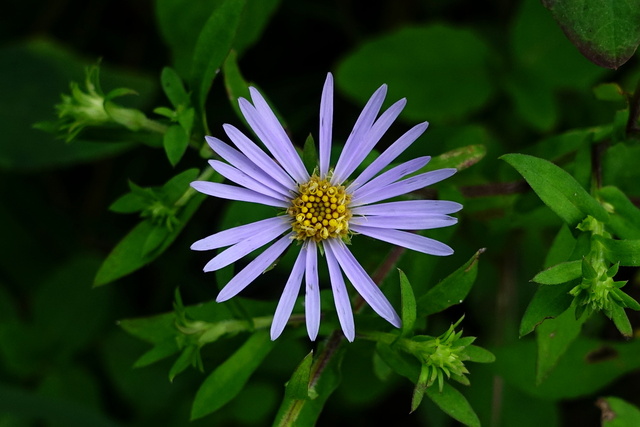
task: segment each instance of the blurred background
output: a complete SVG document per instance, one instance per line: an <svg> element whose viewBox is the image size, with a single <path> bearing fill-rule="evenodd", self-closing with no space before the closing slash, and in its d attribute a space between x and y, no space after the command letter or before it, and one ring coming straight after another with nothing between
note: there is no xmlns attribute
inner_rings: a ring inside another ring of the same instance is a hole
<svg viewBox="0 0 640 427"><path fill-rule="evenodd" d="M83 82L85 67L101 61L102 88L130 87L139 93L121 101L151 114L151 108L168 103L158 83L162 68L170 64L180 70L180 37L166 30L173 17L161 14L152 0L5 0L0 24L0 426L132 426L269 425L278 407L284 383L312 345L303 339L278 346L239 397L212 416L189 422L190 405L204 374L190 368L171 383L167 377L171 359L137 370L131 366L149 346L121 329L117 321L171 311L175 288L180 285L185 305L214 300L217 290L212 278L201 273L207 256L189 251L190 243L213 232L225 213L213 202L205 203L169 249L157 261L109 285L92 289L97 268L123 235L140 221L137 216L109 212L109 205L128 190L128 180L143 186L160 185L180 170L205 166L197 152L188 152L175 168L166 161L165 152L134 141L100 141L100 134L68 144L32 126L35 122L55 119L55 106L72 81ZM487 154L481 162L456 176L454 182L466 205L449 243L457 252L424 275L434 284L485 246L479 278L466 302L440 319L443 328L465 313L465 335L479 336L479 344L495 350L518 344L518 324L535 288L529 281L538 270L559 223L530 192L513 207L512 199L527 189L517 182L521 179L497 157L509 152L529 152L532 145L567 130L609 123L619 106L596 101L591 88L600 82L614 81L632 91L640 74L636 55L618 71L598 67L579 55L538 0L373 1L280 0L267 2L269 17L256 40L240 49L239 67L246 80L257 84L284 118L294 140L302 142L310 132L316 134L320 93L327 71L336 74L335 135L346 136L369 95L382 83L389 84L389 103L406 95L409 104L388 140L420 121L429 120L430 128L421 140L431 155L472 144L483 144ZM541 397L505 383L492 367L472 365L468 398L485 425L518 426L537 425L600 426L596 397L614 394L640 405L640 375L633 371L584 394ZM412 384L399 377L392 388L382 386L358 356L371 347L358 340L344 362L342 384L330 399L317 425L363 426L382 421L399 425L457 425L427 401L414 415L408 415ZM239 124L220 79L215 79L207 105L209 128L220 138L222 123ZM626 164L610 176L631 197L640 197L634 170L638 150L611 154L605 162ZM620 341L616 328L603 321L597 328L601 337ZM514 376L525 350L496 352L512 360ZM205 368L212 369L220 356L205 353ZM194 0L183 5L196 8L214 0ZM182 15L176 15L174 26L189 25ZM516 220L504 223L507 211ZM632 280L637 273L631 268L626 274Z"/></svg>

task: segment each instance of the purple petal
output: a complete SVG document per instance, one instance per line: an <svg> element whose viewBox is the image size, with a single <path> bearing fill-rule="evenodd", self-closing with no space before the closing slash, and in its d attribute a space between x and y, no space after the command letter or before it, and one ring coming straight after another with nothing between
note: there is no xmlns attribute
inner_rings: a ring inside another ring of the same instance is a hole
<svg viewBox="0 0 640 427"><path fill-rule="evenodd" d="M286 231L291 228L290 224L284 222L280 222L253 235L242 240L220 253L207 263L204 268L205 272L215 271L228 265L270 242Z"/></svg>
<svg viewBox="0 0 640 427"><path fill-rule="evenodd" d="M285 208L289 207L289 203L284 201L273 198L256 192L252 190L230 185L205 181L193 181L190 185L196 190L204 194L225 199L232 200L243 201L262 204L264 205Z"/></svg>
<svg viewBox="0 0 640 427"><path fill-rule="evenodd" d="M441 169L428 172L411 177L377 189L360 198L354 197L351 203L354 206L368 204L398 196L417 190L445 179L451 176L456 172L456 168L449 168L445 169Z"/></svg>
<svg viewBox="0 0 640 427"><path fill-rule="evenodd" d="M404 201L382 203L373 205L359 206L351 209L352 215L412 215L435 214L448 214L457 212L462 209L462 205L456 202L436 200L410 200Z"/></svg>
<svg viewBox="0 0 640 427"><path fill-rule="evenodd" d="M382 292L357 261L342 241L338 239L328 239L324 241L324 246L327 252L331 252L340 265L345 274L354 287L363 298L373 309L376 313L396 327L401 327L401 320L392 306Z"/></svg>
<svg viewBox="0 0 640 427"><path fill-rule="evenodd" d="M256 134L275 158L294 179L300 183L308 181L309 176L300 158L288 137L266 103L254 88L251 94L256 107L244 98L239 98L239 105L243 115Z"/></svg>
<svg viewBox="0 0 640 427"><path fill-rule="evenodd" d="M241 152L245 155L254 163L267 174L272 177L280 183L286 188L292 190L296 190L296 185L292 178L271 158L261 149L240 131L231 125L225 124L223 127L228 136Z"/></svg>
<svg viewBox="0 0 640 427"><path fill-rule="evenodd" d="M406 104L406 99L403 98L395 103L381 115L357 146L354 145L354 149L350 158L342 173L345 179L349 177L371 151L380 140L398 116Z"/></svg>
<svg viewBox="0 0 640 427"><path fill-rule="evenodd" d="M300 288L305 270L306 256L306 250L303 248L298 255L295 262L276 309L271 327L271 340L277 339L284 329L292 313Z"/></svg>
<svg viewBox="0 0 640 427"><path fill-rule="evenodd" d="M450 226L457 223L457 219L446 215L436 214L421 215L423 216L407 215L386 215L362 217L353 217L349 222L350 225L356 224L376 228L411 230L417 230L432 229Z"/></svg>
<svg viewBox="0 0 640 427"><path fill-rule="evenodd" d="M320 109L319 149L319 166L320 178L325 178L328 172L329 168L331 150L332 134L333 110L333 77L331 73L328 73L323 89L322 93Z"/></svg>
<svg viewBox="0 0 640 427"><path fill-rule="evenodd" d="M383 173L358 189L352 193L353 199L356 200L373 192L377 192L381 188L383 188L403 178L408 175L417 171L428 164L431 158L430 156L425 156L410 160L395 167Z"/></svg>
<svg viewBox="0 0 640 427"><path fill-rule="evenodd" d="M364 235L396 245L427 254L439 256L447 256L453 254L453 250L447 245L436 240L425 237L411 232L389 229L374 228L355 224L350 224L351 230Z"/></svg>
<svg viewBox="0 0 640 427"><path fill-rule="evenodd" d="M315 241L311 239L307 241L305 277L306 281L305 306L305 313L307 329L309 337L314 342L319 331L321 303L320 301L319 284L317 262L317 246Z"/></svg>
<svg viewBox="0 0 640 427"><path fill-rule="evenodd" d="M419 137L424 133L428 126L428 122L424 122L415 126L404 134L390 146L363 171L359 176L355 178L352 184L348 187L347 191L352 192L361 186L365 184L373 177L387 166L401 154Z"/></svg>
<svg viewBox="0 0 640 427"><path fill-rule="evenodd" d="M217 138L206 136L205 139L213 150L215 152L237 169L242 171L253 178L253 179L266 185L276 191L285 196L290 196L290 189L277 181L264 171L241 152L231 147ZM287 177L293 185L293 181L287 176ZM282 174L286 174L281 170Z"/></svg>
<svg viewBox="0 0 640 427"><path fill-rule="evenodd" d="M225 301L235 296L245 288L274 263L276 259L280 256L291 243L293 234L291 233L281 238L259 255L242 270L230 280L217 296L216 301L221 302Z"/></svg>
<svg viewBox="0 0 640 427"><path fill-rule="evenodd" d="M271 197L281 200L285 202L290 202L290 198L261 183L245 173L226 163L215 160L209 160L210 166L224 177L233 182L241 186L262 194Z"/></svg>
<svg viewBox="0 0 640 427"><path fill-rule="evenodd" d="M277 227L282 223L290 224L290 219L285 216L278 216L221 231L197 241L191 245L191 250L202 251L215 249L235 244L256 234L266 229Z"/></svg>
<svg viewBox="0 0 640 427"><path fill-rule="evenodd" d="M342 183L347 177L344 173L347 165L354 151L361 142L361 140L369 131L378 113L386 95L387 89L387 85L382 85L370 98L357 120L352 131L347 140L339 158L332 177L331 183L335 184Z"/></svg>
<svg viewBox="0 0 640 427"><path fill-rule="evenodd" d="M337 261L330 250L325 251L332 289L333 296L339 321L345 337L352 343L355 337L355 328L351 303L349 297L343 278L342 274Z"/></svg>

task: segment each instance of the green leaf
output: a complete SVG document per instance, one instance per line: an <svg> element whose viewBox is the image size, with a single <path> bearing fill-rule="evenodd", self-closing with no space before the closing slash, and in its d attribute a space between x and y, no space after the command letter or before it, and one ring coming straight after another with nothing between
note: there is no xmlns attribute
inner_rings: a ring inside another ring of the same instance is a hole
<svg viewBox="0 0 640 427"><path fill-rule="evenodd" d="M546 160L529 155L519 154L507 154L500 157L512 166L521 174L543 202L571 227L577 226L588 214L600 221L607 222L608 214L600 204L592 197L586 191L573 177L561 168Z"/></svg>
<svg viewBox="0 0 640 427"><path fill-rule="evenodd" d="M309 392L311 399L297 401L301 408L287 406L285 399L274 421L274 426L291 426L291 415L298 413L295 426L312 426L316 425L319 417L328 398L339 385L341 378L340 370L343 357L345 353L345 348L340 343L328 342L328 345L321 349L318 353L311 368L311 378Z"/></svg>
<svg viewBox="0 0 640 427"><path fill-rule="evenodd" d="M113 212L120 213L132 213L142 211L148 205L147 201L140 197L139 195L131 192L125 194L120 197L109 206L109 210Z"/></svg>
<svg viewBox="0 0 640 427"><path fill-rule="evenodd" d="M553 318L563 313L570 305L574 298L568 293L577 283L567 283L562 285L552 286L540 286L537 290L530 302L524 314L520 324L519 332L520 338L532 332L541 322L548 318Z"/></svg>
<svg viewBox="0 0 640 427"><path fill-rule="evenodd" d="M581 277L582 273L582 261L578 260L574 261L570 261L557 264L537 274L532 280L534 282L545 285L555 285L564 283Z"/></svg>
<svg viewBox="0 0 640 427"><path fill-rule="evenodd" d="M453 305L461 303L466 297L475 281L477 276L479 256L484 253L485 249L480 249L464 264L440 282L430 289L421 297L417 298L417 312L420 317L426 316L440 312Z"/></svg>
<svg viewBox="0 0 640 427"><path fill-rule="evenodd" d="M413 413L418 407L423 400L424 394L427 388L427 384L429 380L429 374L430 370L428 365L422 365L419 377L414 389L411 401L411 408L410 413Z"/></svg>
<svg viewBox="0 0 640 427"><path fill-rule="evenodd" d="M190 366L194 365L194 360L199 357L198 350L197 346L189 345L183 349L181 354L176 360L172 366L169 372L169 381L173 382L174 378Z"/></svg>
<svg viewBox="0 0 640 427"><path fill-rule="evenodd" d="M401 336L407 337L412 335L415 327L416 315L416 300L411 286L405 274L402 270L398 269L399 273L401 290L402 314L402 325Z"/></svg>
<svg viewBox="0 0 640 427"><path fill-rule="evenodd" d="M611 0L607 1L593 0L543 0L543 4L548 8L566 35L584 56L597 65L612 69L616 69L627 61L635 52L640 41L640 9L637 2Z"/></svg>
<svg viewBox="0 0 640 427"><path fill-rule="evenodd" d="M316 148L313 137L311 134L306 138L303 148L302 159L305 167L311 175L317 166L318 168L318 157Z"/></svg>
<svg viewBox="0 0 640 427"><path fill-rule="evenodd" d="M190 104L190 97L186 90L181 78L173 68L169 67L163 67L161 74L161 81L162 87L167 97L170 101L172 105L176 109L181 106L186 106Z"/></svg>
<svg viewBox="0 0 640 427"><path fill-rule="evenodd" d="M177 214L179 222L168 234L158 249L150 253L145 253L144 250L147 240L156 227L149 219L145 219L136 226L121 240L107 257L98 271L94 281L94 286L101 286L132 273L157 258L176 238L206 196L197 193Z"/></svg>
<svg viewBox="0 0 640 427"><path fill-rule="evenodd" d="M195 46L191 71L191 85L194 89L196 97L196 103L199 109L203 109L210 87L215 76L230 51L240 20L246 0L223 0L212 12L199 35Z"/></svg>
<svg viewBox="0 0 640 427"><path fill-rule="evenodd" d="M622 88L618 84L614 82L615 83L603 83L595 86L593 90L594 94L597 99L605 101L626 102L627 98L626 94Z"/></svg>
<svg viewBox="0 0 640 427"><path fill-rule="evenodd" d="M427 396L441 409L450 416L456 420L467 426L474 427L480 427L480 422L475 412L465 397L457 390L449 384L446 381L441 392L435 387L429 387L426 391Z"/></svg>
<svg viewBox="0 0 640 427"><path fill-rule="evenodd" d="M164 202L169 205L176 203L184 193L190 189L190 183L196 179L199 171L195 168L191 168L181 172L170 179L161 187L161 192ZM222 179L219 176L217 179Z"/></svg>
<svg viewBox="0 0 640 427"><path fill-rule="evenodd" d="M146 352L136 360L133 366L135 368L145 367L174 354L180 350L176 341L174 332L171 337L155 345L153 348Z"/></svg>
<svg viewBox="0 0 640 427"><path fill-rule="evenodd" d="M427 170L434 170L444 168L455 168L459 170L465 169L477 163L485 157L486 153L486 146L481 144L476 144L451 150L433 158L424 169Z"/></svg>
<svg viewBox="0 0 640 427"><path fill-rule="evenodd" d="M495 360L495 355L487 349L477 346L473 345L469 345L464 349L464 353L468 358L468 360L477 363L493 363Z"/></svg>
<svg viewBox="0 0 640 427"><path fill-rule="evenodd" d="M598 189L598 195L610 211L610 218L607 224L607 228L620 239L640 239L640 211L618 187L609 186Z"/></svg>
<svg viewBox="0 0 640 427"><path fill-rule="evenodd" d="M262 362L274 345L270 339L267 331L259 331L251 335L248 340L225 361L214 370L203 382L196 395L191 412L191 419L195 420L218 410L236 396L242 389L249 378Z"/></svg>
<svg viewBox="0 0 640 427"><path fill-rule="evenodd" d="M340 90L359 103L365 103L373 91L383 83L388 83L388 97L394 100L410 94L408 103L401 116L409 120L422 121L426 118L438 122L459 119L479 110L490 98L494 90L489 68L490 46L474 31L439 24L424 26L405 27L362 43L338 65L336 73L336 85Z"/></svg>
<svg viewBox="0 0 640 427"><path fill-rule="evenodd" d="M582 316L577 321L574 311L570 307L562 314L552 319L547 319L538 326L536 330L536 335L538 347L538 352L536 372L536 384L542 383L551 370L555 368L559 360L565 353L571 344L577 337L580 333L582 325L586 319L586 316Z"/></svg>
<svg viewBox="0 0 640 427"><path fill-rule="evenodd" d="M309 392L309 386L313 356L313 350L307 354L303 360L298 366L294 372L286 385L284 398L273 424L275 426L291 426L296 422L305 402L310 399Z"/></svg>
<svg viewBox="0 0 640 427"><path fill-rule="evenodd" d="M543 383L536 386L535 379L536 353L535 349L536 343L532 340L520 340L513 344L494 348L497 363L490 365L493 371L507 382L531 396L548 400L571 399L596 393L622 376L640 368L640 340L632 340L625 342L615 341L601 341L578 336Z"/></svg>
<svg viewBox="0 0 640 427"><path fill-rule="evenodd" d="M0 126L3 130L3 142L0 146L0 169L26 172L46 170L89 162L123 153L135 146L130 135L117 139L104 132L93 135L91 140L86 132L71 144L66 144L54 135L33 127L34 123L54 120L56 116L54 105L60 102L61 93L69 93L69 81L84 82L86 66L93 65L67 49L50 41L34 40L5 44L0 50L0 94ZM132 107L147 108L155 94L154 80L149 76L135 75L125 70L101 65L101 80L105 88L125 86L135 88L140 95L129 99Z"/></svg>
<svg viewBox="0 0 640 427"><path fill-rule="evenodd" d="M577 242L569 228L564 223L558 231L549 249L545 258L544 265L547 268L560 263L567 261L574 251Z"/></svg>
<svg viewBox="0 0 640 427"><path fill-rule="evenodd" d="M640 240L615 240L597 235L595 234L594 239L603 245L605 250L605 257L612 263L618 263L622 266L631 266L636 267L640 266Z"/></svg>
<svg viewBox="0 0 640 427"><path fill-rule="evenodd" d="M613 303L610 312L610 317L613 321L616 327L623 336L630 338L633 336L633 330L629 320L623 307L622 307Z"/></svg>
<svg viewBox="0 0 640 427"><path fill-rule="evenodd" d="M167 130L163 138L163 145L168 159L172 166L175 166L180 160L184 154L189 144L189 135L183 127L179 125L172 125Z"/></svg>
<svg viewBox="0 0 640 427"><path fill-rule="evenodd" d="M223 65L224 84L232 107L234 110L238 118L246 124L246 120L239 108L238 103L238 98L242 97L246 99L250 99L249 85L245 80L240 71L237 61L237 53L232 50L226 59Z"/></svg>
<svg viewBox="0 0 640 427"><path fill-rule="evenodd" d="M309 399L309 383L313 358L313 350L309 353L308 353L293 373L291 378L286 385L285 392L285 396L290 399L307 400Z"/></svg>
<svg viewBox="0 0 640 427"><path fill-rule="evenodd" d="M640 409L620 398L610 396L605 398L600 398L596 403L602 412L602 427L635 427L640 426Z"/></svg>

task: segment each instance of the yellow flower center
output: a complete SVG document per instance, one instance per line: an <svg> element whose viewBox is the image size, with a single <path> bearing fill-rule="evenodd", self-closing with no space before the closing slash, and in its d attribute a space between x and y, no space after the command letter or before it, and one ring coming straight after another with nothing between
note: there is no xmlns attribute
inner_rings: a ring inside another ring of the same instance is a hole
<svg viewBox="0 0 640 427"><path fill-rule="evenodd" d="M325 179L320 179L315 173L308 182L298 186L298 195L293 201L287 212L292 218L292 228L296 235L296 240L305 240L312 237L317 242L330 238L341 238L347 236L349 232L348 222L352 215L348 207L351 197L345 190L344 186L335 186Z"/></svg>

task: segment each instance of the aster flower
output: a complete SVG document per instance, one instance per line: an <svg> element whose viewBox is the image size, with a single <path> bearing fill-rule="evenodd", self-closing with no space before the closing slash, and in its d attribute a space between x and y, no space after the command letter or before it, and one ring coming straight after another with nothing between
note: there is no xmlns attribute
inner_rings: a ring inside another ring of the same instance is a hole
<svg viewBox="0 0 640 427"><path fill-rule="evenodd" d="M378 116L388 88L384 84L374 93L359 116L334 168L330 168L333 110L333 77L329 72L321 96L319 138L319 165L310 176L284 129L263 97L254 87L250 88L251 101L240 97L239 106L249 125L267 149L261 149L238 129L226 123L223 127L236 149L213 137L206 136L207 143L225 161L209 160L211 167L235 185L198 181L190 185L198 191L215 197L273 206L282 210L278 216L218 232L194 243L191 250L207 250L228 247L205 265L204 272L215 271L232 263L257 249L274 242L231 279L220 292L216 300L222 302L234 297L266 270L291 246L300 249L276 309L271 328L271 338L276 339L282 332L291 314L303 280L305 284L305 312L307 331L311 341L317 338L321 314L318 272L318 251L323 254L327 265L337 314L343 333L350 342L355 338L354 318L344 276L376 313L396 327L401 327L401 320L389 301L352 254L347 245L353 235L362 235L428 254L442 256L453 254L453 250L443 243L405 230L422 230L454 225L458 219L447 215L461 210L461 205L452 201L415 200L379 202L395 198L448 178L457 171L453 168L430 171L405 178L424 167L430 161L430 156L420 157L403 163L382 172L389 165L426 130L428 122L416 125L399 138L359 174L353 176L356 169L378 142L405 106L407 100L401 99Z"/></svg>

